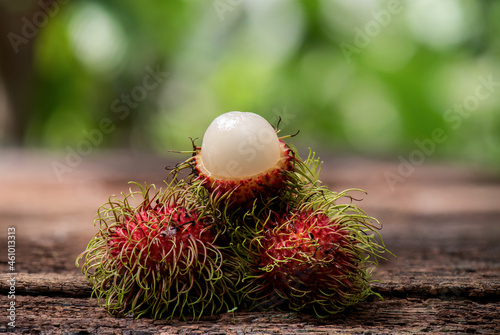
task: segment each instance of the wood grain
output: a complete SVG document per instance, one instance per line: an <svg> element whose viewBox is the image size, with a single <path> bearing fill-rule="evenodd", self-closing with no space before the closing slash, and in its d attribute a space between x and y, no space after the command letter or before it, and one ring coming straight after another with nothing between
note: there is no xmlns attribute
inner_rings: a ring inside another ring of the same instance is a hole
<svg viewBox="0 0 500 335"><path fill-rule="evenodd" d="M370 299L342 313L323 319L317 319L305 313L238 311L204 318L198 322L175 320L171 321L112 317L91 298L91 290L74 261L96 231L92 223L97 208L111 194L117 194L128 189L127 180L135 180L161 183L165 161L158 157L113 154L87 159L60 183L55 180L49 164L57 157L12 153L0 165L0 182L3 187L0 197L0 236L3 245L8 227L16 226L16 328L7 327L5 310L8 304L9 279L6 252L0 254L0 319L0 332L43 334L324 334L470 333L491 334L500 332L500 178L473 168L429 164L419 167L416 172L395 190L389 190L383 172L397 169L396 165L381 161L348 158L328 160L323 171L323 181L337 191L352 187L365 188L368 193L359 205L383 223L382 235L386 245L397 257L388 256L374 273L373 289L381 294L385 300Z"/></svg>

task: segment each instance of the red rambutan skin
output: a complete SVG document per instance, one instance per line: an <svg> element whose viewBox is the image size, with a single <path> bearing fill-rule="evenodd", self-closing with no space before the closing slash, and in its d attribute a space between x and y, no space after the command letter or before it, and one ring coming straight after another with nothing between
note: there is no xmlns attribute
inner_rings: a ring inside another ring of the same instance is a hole
<svg viewBox="0 0 500 335"><path fill-rule="evenodd" d="M263 238L259 239L259 251L256 263L260 269L266 269L263 275L264 281L263 290L270 289L282 292L297 290L302 290L306 292L314 292L327 286L330 291L339 286L352 286L349 277L356 271L359 258L352 250L353 246L347 230L326 215L309 212L290 214L281 216L271 224L275 227L269 228Z"/></svg>
<svg viewBox="0 0 500 335"><path fill-rule="evenodd" d="M193 245L209 243L213 243L214 237L211 231L206 229L207 225L198 220L198 215L183 208L173 205L171 206L157 206L153 208L144 208L126 217L121 225L117 225L110 234L108 242L110 257L121 260L122 265L131 266L137 264L148 269L161 270L162 264L175 264L182 255L193 251ZM199 256L204 255L206 251L203 245L196 249Z"/></svg>
<svg viewBox="0 0 500 335"><path fill-rule="evenodd" d="M241 205L252 201L260 196L272 195L276 195L285 182L286 178L285 171L293 171L294 154L284 141L280 140L281 152L281 156L275 166L262 173L246 178L234 179L218 177L209 172L204 166L201 151L195 157L195 169L198 176L197 178L210 193L214 193L219 196L230 193L230 200L233 205Z"/></svg>

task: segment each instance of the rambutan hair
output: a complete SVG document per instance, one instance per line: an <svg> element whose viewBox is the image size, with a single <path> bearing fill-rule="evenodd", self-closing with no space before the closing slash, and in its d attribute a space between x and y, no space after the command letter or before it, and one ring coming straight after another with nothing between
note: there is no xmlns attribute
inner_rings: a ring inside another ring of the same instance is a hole
<svg viewBox="0 0 500 335"><path fill-rule="evenodd" d="M152 185L137 185L140 189L123 195L123 200L111 198L99 209L96 223L100 229L77 260L83 259L82 270L93 288L93 295L98 298L98 303L107 308L110 313L121 315L130 314L137 318L145 314L154 318L169 318L191 316L194 320L203 314L215 314L225 307L229 309L235 307L235 284L238 280L234 273L234 258L219 244L222 238L214 226L217 219L205 204L199 202L188 185L183 181L171 181L164 191L158 190Z"/></svg>
<svg viewBox="0 0 500 335"><path fill-rule="evenodd" d="M302 166L302 172L296 176L295 193L289 195L287 201L276 201L283 207L276 209L271 200L266 208L255 206L233 225L233 248L240 259L240 264L245 274L244 284L241 290L250 308L261 310L273 309L303 311L309 311L317 316L322 317L340 312L372 295L379 296L371 287L371 273L386 250L378 230L381 224L374 218L369 216L352 202L351 192L363 190L351 189L338 193L321 186L316 177L321 166L312 153ZM341 198L351 199L351 203L345 204L338 203Z"/></svg>

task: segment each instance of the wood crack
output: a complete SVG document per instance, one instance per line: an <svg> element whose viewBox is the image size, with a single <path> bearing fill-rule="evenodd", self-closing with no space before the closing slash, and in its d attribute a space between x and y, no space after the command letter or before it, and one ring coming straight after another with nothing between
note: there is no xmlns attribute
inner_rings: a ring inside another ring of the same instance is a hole
<svg viewBox="0 0 500 335"><path fill-rule="evenodd" d="M422 280L412 282L406 278L402 278L385 281L382 279L378 282L372 284L374 291L378 293L385 298L417 298L425 299L430 298L471 300L485 302L500 302L500 281L487 279L480 281L476 280L472 282L466 280L460 281L440 281L435 278L426 278ZM56 296L80 298L90 297L92 292L91 288L85 279L83 275L75 274L36 274L20 273L16 275L16 295L41 296ZM11 288L9 282L10 276L7 274L0 274L0 290L2 294L7 294Z"/></svg>

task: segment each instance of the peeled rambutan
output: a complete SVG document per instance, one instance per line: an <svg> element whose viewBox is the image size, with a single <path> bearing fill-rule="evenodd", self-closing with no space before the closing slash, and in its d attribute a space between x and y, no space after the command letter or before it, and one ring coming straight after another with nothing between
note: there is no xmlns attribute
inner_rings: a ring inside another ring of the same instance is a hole
<svg viewBox="0 0 500 335"><path fill-rule="evenodd" d="M237 248L243 263L247 268L246 284L243 290L246 298L252 301L253 308L266 309L274 308L296 310L310 310L319 317L337 313L375 293L370 289L370 270L377 265L377 259L386 249L376 241L374 236L376 220L368 216L355 205L337 205L334 201L343 196L349 197L348 192L335 193L319 187L315 190L308 190L309 194L307 198L303 198L286 211L261 213L256 218L262 222L253 228L248 226L240 231L246 231L246 241L253 237L247 244L244 238Z"/></svg>
<svg viewBox="0 0 500 335"><path fill-rule="evenodd" d="M227 199L234 205L239 206L251 203L257 198L264 198L278 194L286 181L287 177L287 171L292 171L294 167L294 153L283 141L278 138L276 130L263 118L257 114L246 112L228 112L214 119L204 134L202 145L186 163L193 168L198 180L211 194L220 195L230 194Z"/></svg>
<svg viewBox="0 0 500 335"><path fill-rule="evenodd" d="M124 196L124 200L111 199L100 208L97 220L101 228L90 242L86 250L77 260L84 258L82 270L91 284L100 304L105 306L111 313L121 315L130 314L136 317L146 314L154 318L166 318L191 316L195 319L205 313L213 314L221 310L224 306L232 308L235 279L231 277L231 267L226 266L231 257L219 246L220 236L214 228L215 217L189 193L182 181L177 184L170 183L165 191L158 191L152 186L140 187L140 192L132 192ZM131 203L137 197L139 197L138 206Z"/></svg>

